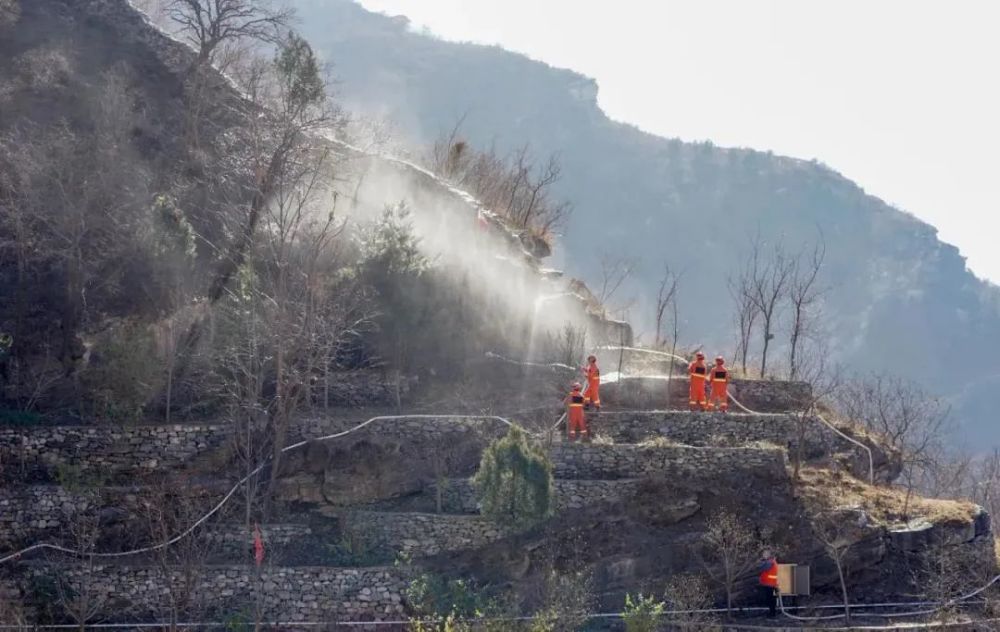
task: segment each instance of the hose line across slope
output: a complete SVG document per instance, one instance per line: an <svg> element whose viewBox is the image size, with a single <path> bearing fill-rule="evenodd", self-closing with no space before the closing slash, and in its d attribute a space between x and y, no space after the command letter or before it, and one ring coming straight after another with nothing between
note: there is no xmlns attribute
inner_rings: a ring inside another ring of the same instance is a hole
<svg viewBox="0 0 1000 632"><path fill-rule="evenodd" d="M17 559L30 552L41 550L49 550L79 557L88 557L104 559L120 558L157 551L168 547L187 537L224 507L233 496L245 483L258 474L270 463L270 456L233 485L217 504L187 528L166 541L157 544L125 551L100 553L84 551L49 543L38 543L0 557L0 565ZM500 421L510 427L517 427L531 435L532 433L503 417L491 415L456 415L450 414L442 415L421 414L417 415L393 415L373 417L347 430L313 439L303 440L282 448L281 454L303 447L311 441L321 442L341 438L358 431L376 422L385 421L420 419L455 419Z"/></svg>

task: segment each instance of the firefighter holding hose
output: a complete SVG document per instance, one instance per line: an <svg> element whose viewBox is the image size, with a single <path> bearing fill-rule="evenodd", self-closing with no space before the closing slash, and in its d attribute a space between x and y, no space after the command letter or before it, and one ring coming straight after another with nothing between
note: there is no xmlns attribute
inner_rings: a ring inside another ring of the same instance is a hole
<svg viewBox="0 0 1000 632"><path fill-rule="evenodd" d="M592 407L599 412L601 408L601 402L599 393L600 383L600 372L597 363L597 358L593 354L587 357L588 365L582 369L586 380L586 390L583 392L585 408L589 409Z"/></svg>
<svg viewBox="0 0 1000 632"><path fill-rule="evenodd" d="M758 568L759 574L759 583L763 597L768 608L768 616L772 618L776 616L777 612L777 600L779 584L778 577L778 563L774 554L770 550L765 550Z"/></svg>
<svg viewBox="0 0 1000 632"><path fill-rule="evenodd" d="M585 397L582 392L582 387L580 383L574 383L571 391L563 401L567 406L567 420L568 438L571 442L576 440L578 436L585 441L588 437L588 430L586 424L584 409L585 403Z"/></svg>
<svg viewBox="0 0 1000 632"><path fill-rule="evenodd" d="M689 391L689 406L692 411L699 410L705 410L707 406L706 393L706 388L708 376L708 369L705 363L705 354L699 351L696 354L695 360L689 364L689 378L690 382Z"/></svg>
<svg viewBox="0 0 1000 632"><path fill-rule="evenodd" d="M711 410L717 409L724 413L728 411L728 383L729 373L722 356L715 357L715 366L712 367L709 373L710 392L708 404L708 409Z"/></svg>

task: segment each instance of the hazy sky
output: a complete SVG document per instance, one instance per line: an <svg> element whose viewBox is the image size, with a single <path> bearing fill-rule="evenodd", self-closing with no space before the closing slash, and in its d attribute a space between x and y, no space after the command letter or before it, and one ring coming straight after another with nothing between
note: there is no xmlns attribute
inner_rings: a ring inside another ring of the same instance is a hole
<svg viewBox="0 0 1000 632"><path fill-rule="evenodd" d="M360 0L368 9L408 16L417 28L426 28L446 39L492 43L598 79L601 107L614 119L630 122L652 133L690 140L709 139L722 146L746 146L824 162L854 180L871 193L937 226L943 239L959 247L976 274L1000 284L1000 111L1000 0L604 0Z"/></svg>

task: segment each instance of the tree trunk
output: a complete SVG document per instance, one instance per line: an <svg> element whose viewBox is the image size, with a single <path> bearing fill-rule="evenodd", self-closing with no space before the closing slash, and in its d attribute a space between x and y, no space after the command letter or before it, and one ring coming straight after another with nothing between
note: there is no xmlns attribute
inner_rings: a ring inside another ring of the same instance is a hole
<svg viewBox="0 0 1000 632"><path fill-rule="evenodd" d="M330 360L327 356L324 363L324 412L329 413L330 380Z"/></svg>
<svg viewBox="0 0 1000 632"><path fill-rule="evenodd" d="M845 613L845 622L849 625L851 621L850 605L848 597L848 593L844 575L842 561L836 559L839 578L841 587Z"/></svg>
<svg viewBox="0 0 1000 632"><path fill-rule="evenodd" d="M803 455L803 433L800 428L798 432L798 443L794 452L793 475L793 482L799 482L801 464ZM800 426L805 423L801 419L799 422Z"/></svg>
<svg viewBox="0 0 1000 632"><path fill-rule="evenodd" d="M173 379L173 367L175 358L174 353L174 333L172 324L168 319L166 347L167 365L165 404L165 423L169 424L171 420L172 395Z"/></svg>
<svg viewBox="0 0 1000 632"><path fill-rule="evenodd" d="M796 312L790 340L789 369L789 380L794 382L797 372L797 346L800 338L801 318L800 314Z"/></svg>
<svg viewBox="0 0 1000 632"><path fill-rule="evenodd" d="M286 401L287 391L285 380L283 342L279 341L275 354L275 405L273 447L272 455L271 472L266 496L264 500L264 517L270 516L273 495L277 485L289 419L288 401Z"/></svg>
<svg viewBox="0 0 1000 632"><path fill-rule="evenodd" d="M766 368L769 345L772 338L771 327L771 320L769 318L765 320L763 335L763 344L761 360L761 372L760 379L766 379Z"/></svg>
<svg viewBox="0 0 1000 632"><path fill-rule="evenodd" d="M283 165L289 148L283 146L278 148L272 156L267 166L256 182L256 189L250 201L246 222L242 230L221 261L219 269L213 278L207 293L209 312L224 295L229 283L245 262L253 243L260 216L273 194L279 173ZM178 353L180 360L177 364L177 373L184 377L194 351L201 338L204 326L204 318L198 318L190 326L178 347Z"/></svg>

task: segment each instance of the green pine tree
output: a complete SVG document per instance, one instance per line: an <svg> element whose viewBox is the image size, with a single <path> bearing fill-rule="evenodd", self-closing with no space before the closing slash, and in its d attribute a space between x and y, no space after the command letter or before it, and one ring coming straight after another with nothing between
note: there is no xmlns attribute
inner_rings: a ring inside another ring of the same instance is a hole
<svg viewBox="0 0 1000 632"><path fill-rule="evenodd" d="M511 525L517 528L528 528L547 518L551 513L553 490L552 466L547 456L541 449L530 442L525 432L512 426L506 436L493 442L483 453L479 469L474 478L474 483L479 493L483 515L497 522Z"/></svg>

